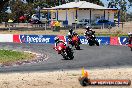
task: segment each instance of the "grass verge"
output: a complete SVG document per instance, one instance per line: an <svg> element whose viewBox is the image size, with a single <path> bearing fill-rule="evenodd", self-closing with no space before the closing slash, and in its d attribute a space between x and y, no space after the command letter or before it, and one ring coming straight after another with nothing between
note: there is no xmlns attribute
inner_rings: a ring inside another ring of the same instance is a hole
<svg viewBox="0 0 132 88"><path fill-rule="evenodd" d="M30 53L19 52L10 50L0 50L0 63L11 63L16 61L20 61L27 60L31 59L35 57L35 55Z"/></svg>
<svg viewBox="0 0 132 88"><path fill-rule="evenodd" d="M60 30L60 32L54 32L51 30L25 30L21 31L17 30L13 30L9 31L0 31L0 34L22 34L35 35L33 34L38 35L65 35L63 36L68 35L68 32L70 31L66 30ZM98 29L94 30L96 34L96 36L117 36L118 37L123 36L127 36L127 33L125 33L119 30L114 30L110 32L108 31L110 30L103 30L99 29L97 30ZM84 34L85 30L83 29L79 29L74 31L77 32L80 36L84 36Z"/></svg>
<svg viewBox="0 0 132 88"><path fill-rule="evenodd" d="M125 34L115 34L117 33L113 34L104 34L96 33L96 36L106 36L119 37L126 36L127 37L129 35Z"/></svg>

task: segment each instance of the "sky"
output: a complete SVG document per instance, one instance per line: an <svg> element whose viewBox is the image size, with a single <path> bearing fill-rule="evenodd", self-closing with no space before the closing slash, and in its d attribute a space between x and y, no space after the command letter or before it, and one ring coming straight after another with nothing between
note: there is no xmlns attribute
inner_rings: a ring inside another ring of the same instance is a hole
<svg viewBox="0 0 132 88"><path fill-rule="evenodd" d="M106 8L108 5L108 1L106 0L101 0L104 4ZM127 11L128 13L132 12L132 7L128 9L128 5L127 7ZM127 2L128 3L129 3L128 0L126 0Z"/></svg>

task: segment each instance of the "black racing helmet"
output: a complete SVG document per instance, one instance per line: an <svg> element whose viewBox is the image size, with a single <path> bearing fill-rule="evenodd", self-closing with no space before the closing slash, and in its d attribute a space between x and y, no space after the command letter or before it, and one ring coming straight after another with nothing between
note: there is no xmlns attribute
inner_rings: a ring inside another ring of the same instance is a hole
<svg viewBox="0 0 132 88"><path fill-rule="evenodd" d="M73 32L73 35L77 35L77 33L75 32Z"/></svg>
<svg viewBox="0 0 132 88"><path fill-rule="evenodd" d="M70 30L69 28L69 32L72 33L73 31L72 27Z"/></svg>
<svg viewBox="0 0 132 88"><path fill-rule="evenodd" d="M55 42L59 41L59 37L55 37L54 40Z"/></svg>

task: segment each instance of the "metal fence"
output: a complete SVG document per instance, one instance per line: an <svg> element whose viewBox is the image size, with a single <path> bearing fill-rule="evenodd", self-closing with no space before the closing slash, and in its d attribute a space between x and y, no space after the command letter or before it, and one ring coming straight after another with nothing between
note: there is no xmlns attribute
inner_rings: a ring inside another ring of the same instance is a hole
<svg viewBox="0 0 132 88"><path fill-rule="evenodd" d="M11 29L27 28L27 29L38 28L45 29L45 31L48 27L49 29L49 25L45 23L41 24L37 24L23 23L1 23L0 26L0 28L12 30Z"/></svg>

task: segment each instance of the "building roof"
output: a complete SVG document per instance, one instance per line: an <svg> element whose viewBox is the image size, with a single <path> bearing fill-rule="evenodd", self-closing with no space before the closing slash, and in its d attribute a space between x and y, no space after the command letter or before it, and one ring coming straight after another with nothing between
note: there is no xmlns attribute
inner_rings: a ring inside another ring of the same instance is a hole
<svg viewBox="0 0 132 88"><path fill-rule="evenodd" d="M102 10L100 9L105 10L118 10L113 8L108 8L95 4L88 2L84 1L80 1L78 2L72 2L60 5L55 7L49 8L43 8L43 10L48 10L52 9L50 10L61 9L70 9L74 8L87 9L98 9Z"/></svg>

